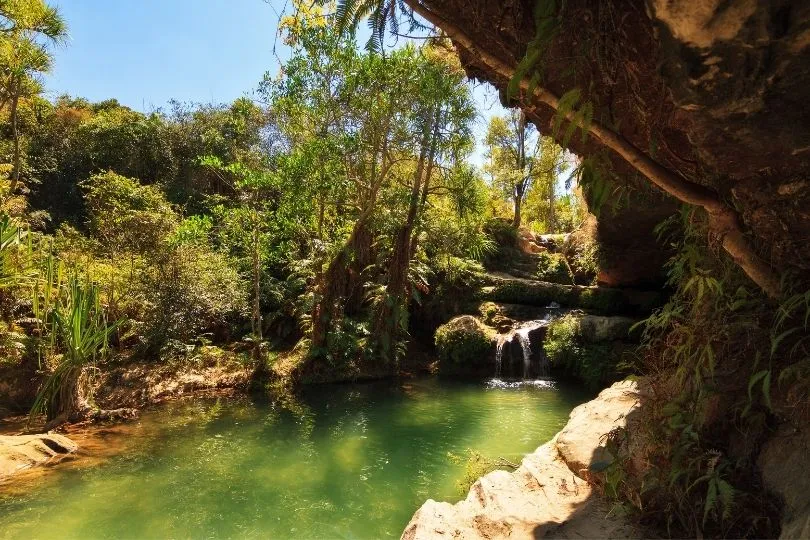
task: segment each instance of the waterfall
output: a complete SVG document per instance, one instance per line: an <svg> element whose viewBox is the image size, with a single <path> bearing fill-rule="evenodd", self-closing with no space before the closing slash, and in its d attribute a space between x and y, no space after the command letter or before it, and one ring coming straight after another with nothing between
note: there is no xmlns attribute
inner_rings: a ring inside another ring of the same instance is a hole
<svg viewBox="0 0 810 540"><path fill-rule="evenodd" d="M517 336L522 349L523 359L523 379L527 379L529 375L531 352L531 343L528 333L535 328L530 327L516 329L515 335Z"/></svg>
<svg viewBox="0 0 810 540"><path fill-rule="evenodd" d="M511 343L516 339L521 346L523 363L522 379L527 381L531 374L532 364L532 354L530 333L549 324L552 320L556 318L556 314L550 314L541 319L528 321L520 323L513 329L505 333L497 335L496 342L495 369L495 379L499 380L502 375L503 352L504 346ZM542 349L538 351L536 362L537 377L544 378L550 376L550 366L548 358Z"/></svg>
<svg viewBox="0 0 810 540"><path fill-rule="evenodd" d="M504 344L510 342L512 338L511 334L502 334L497 336L496 355L496 369L495 378L499 378L501 376L502 364L502 355Z"/></svg>

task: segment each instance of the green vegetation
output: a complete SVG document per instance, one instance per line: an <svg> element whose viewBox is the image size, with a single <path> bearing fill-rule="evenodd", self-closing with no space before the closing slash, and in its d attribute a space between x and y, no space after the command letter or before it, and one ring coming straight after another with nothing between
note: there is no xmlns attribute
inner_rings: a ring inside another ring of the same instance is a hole
<svg viewBox="0 0 810 540"><path fill-rule="evenodd" d="M667 304L654 312L644 325L645 353L634 368L648 377L649 393L636 428L614 436L623 457L608 474L611 493L627 507L664 527L672 536L770 536L777 525L775 504L766 494L754 466L761 444L768 439L776 414L804 414L808 372L806 343L807 315L806 292L789 295L776 312L728 257L719 257L706 242L706 217L699 211L686 209L660 226L659 233L679 249L668 265L670 284L676 291Z"/></svg>
<svg viewBox="0 0 810 540"><path fill-rule="evenodd" d="M486 326L473 316L465 315L456 318L437 329L435 336L435 342L440 362L440 371L447 373L458 371L469 373L475 372L476 367L484 366L489 369L492 363L493 340L496 332L491 328Z"/></svg>
<svg viewBox="0 0 810 540"><path fill-rule="evenodd" d="M592 390L603 388L618 379L620 372L617 368L620 358L612 342L592 343L583 338L578 317L569 314L549 324L543 346L546 354L552 366L561 371L582 381L586 387Z"/></svg>
<svg viewBox="0 0 810 540"><path fill-rule="evenodd" d="M483 455L478 451L471 449L467 449L466 455L458 455L449 452L447 456L450 461L454 464L464 466L464 471L462 476L456 483L459 496L465 497L470 490L471 486L481 477L495 470L514 470L518 466L501 458L496 460Z"/></svg>
<svg viewBox="0 0 810 540"><path fill-rule="evenodd" d="M579 313L550 323L543 346L550 362L596 390L627 372L640 375L646 387L636 426L610 434L611 453L619 458L599 480L618 506L674 536L767 537L777 533L778 511L756 470L759 452L778 426L810 415L810 295L804 266L781 273L755 252L742 224L748 221L731 183L715 193L709 168L687 148L666 149L686 165L677 172L636 146L646 130L627 135L582 86L556 96L543 87L549 47L560 29L568 3L535 1L534 37L515 68L481 58L495 80L509 81L505 100L522 107L490 121L485 138L486 165L473 168L475 110L470 86L451 42L442 34L385 48L381 37L398 14L431 16L423 1L360 0L333 3L296 0L278 30L290 54L280 73L260 81L256 101L245 98L218 105L172 103L167 109L142 114L112 99L93 103L80 97L46 98L38 79L52 68L53 47L64 42L68 30L58 11L42 0L0 1L0 358L1 365L35 388L17 401L50 425L99 416L97 381L125 366L217 367L236 364L253 389L289 391L295 384L387 376L430 366L436 352L443 374L492 373L495 332L515 325L495 302L547 308L551 303L592 312L645 316L641 353L629 355L618 338L589 339ZM665 291L596 287L601 262L620 256L599 245L593 219L638 199L628 195L641 177L620 178L619 160L691 207L660 226L661 244L673 252ZM357 436L337 451L334 466L357 476ZM471 451L462 488L498 463ZM405 364L410 344L435 340L420 366ZM371 17L372 37L364 51L352 31L365 14ZM315 425L299 408L301 441L308 445ZM576 53L570 76L578 82L583 54ZM467 69L484 52L466 46ZM662 115L646 132L663 132L668 120ZM589 150L582 160L566 153L569 145ZM539 133L526 113L550 126L549 133ZM594 16L613 26L610 5ZM306 472L297 464L287 471L290 482ZM668 103L656 115L672 114ZM484 322L469 314L478 307Z"/></svg>
<svg viewBox="0 0 810 540"><path fill-rule="evenodd" d="M543 252L538 255L538 262L536 276L539 280L553 283L570 284L574 284L574 275L564 255L557 253L553 253Z"/></svg>
<svg viewBox="0 0 810 540"><path fill-rule="evenodd" d="M496 116L491 119L485 141L487 148L487 162L484 169L490 178L491 184L502 191L507 200L511 200L514 208L511 222L513 227L519 227L523 222L522 210L525 202L532 205L532 216L546 232L556 232L558 228L558 221L556 213L558 203L557 190L558 177L565 172L568 166L563 149L549 137L541 137L528 122L525 113L519 109L513 109L509 117L505 118ZM570 204L571 199L566 199L566 203Z"/></svg>
<svg viewBox="0 0 810 540"><path fill-rule="evenodd" d="M173 103L166 109L144 114L111 99L96 103L69 95L47 100L33 80L51 67L53 45L61 45L68 29L58 13L43 0L26 0L1 7L0 62L7 68L0 83L0 107L6 114L0 127L0 218L2 222L2 346L7 364L18 366L41 386L34 411L52 418L75 418L94 409L92 375L132 361L155 364L189 361L189 351L218 346L225 354L251 353L256 384L273 384L273 377L326 380L397 373L414 330L413 315L419 311L418 327L430 332L472 303L485 274L479 262L495 255L504 241L515 248L517 233L505 218L525 202L526 223L547 232L571 226L569 218L558 219L559 177L567 167L564 152L522 120L523 165L511 160L518 135L503 118L494 120L487 138L492 166L485 174L469 165L476 111L461 66L447 40L438 38L385 51L362 51L322 5L296 1L293 14L282 18L279 30L291 53L280 76L267 75L258 87L258 103L242 97L225 106ZM517 200L508 186L520 167L525 173ZM63 326L73 320L76 335Z"/></svg>

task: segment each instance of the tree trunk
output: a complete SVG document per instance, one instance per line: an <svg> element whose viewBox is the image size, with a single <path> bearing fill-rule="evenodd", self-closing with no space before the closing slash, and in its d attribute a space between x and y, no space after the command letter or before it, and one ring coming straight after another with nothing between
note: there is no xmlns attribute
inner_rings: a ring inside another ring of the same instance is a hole
<svg viewBox="0 0 810 540"><path fill-rule="evenodd" d="M526 166L525 137L526 119L525 113L521 110L519 114L518 124L516 127L517 143L516 170L520 171L520 179L514 187L514 215L512 225L517 228L521 225L522 218L521 214L523 198L528 187L530 179L527 175Z"/></svg>
<svg viewBox="0 0 810 540"><path fill-rule="evenodd" d="M655 185L682 202L703 207L709 215L710 232L717 237L725 250L747 275L755 283L773 300L781 297L781 278L768 263L758 256L743 232L740 217L734 208L719 199L718 194L707 188L689 181L658 163L619 134L593 120L588 127L588 133L618 155ZM510 80L515 75L515 68L477 47L474 41L462 30L446 19L431 11L417 0L404 0L414 11L434 25L440 28L457 44L466 49L496 74ZM547 89L539 87L532 89L531 97L555 110L559 111L559 98ZM576 123L575 110L564 115L566 120ZM520 88L528 93L531 81L523 79Z"/></svg>
<svg viewBox="0 0 810 540"><path fill-rule="evenodd" d="M18 127L18 115L19 89L15 87L14 95L11 104L10 117L12 130L12 134L14 146L13 151L13 165L9 190L9 196L12 196L18 184L20 176L20 166L21 156L20 141Z"/></svg>
<svg viewBox="0 0 810 540"><path fill-rule="evenodd" d="M78 416L78 413L83 412L88 408L81 394L80 385L81 368L73 368L67 370L60 384L59 388L52 397L52 400L47 404L46 416L49 424L60 423L74 419Z"/></svg>
<svg viewBox="0 0 810 540"><path fill-rule="evenodd" d="M261 344L263 340L263 335L261 311L260 306L261 287L260 276L260 229L259 217L255 208L252 217L253 224L252 231L252 273L253 289L252 316L254 339L254 361L257 363L256 370L263 373L264 367L261 355Z"/></svg>
<svg viewBox="0 0 810 540"><path fill-rule="evenodd" d="M313 307L311 318L312 329L311 340L311 350L318 356L325 347L328 334L335 319L339 318L344 308L342 303L346 296L347 280L346 274L350 255L363 235L372 212L373 206L364 211L356 222L350 235L345 242L342 248L330 262L325 272L321 272L316 278L315 290L317 299Z"/></svg>
<svg viewBox="0 0 810 540"><path fill-rule="evenodd" d="M395 238L392 256L389 267L386 297L377 314L376 329L377 341L385 358L391 359L391 353L397 345L400 335L399 328L402 322L403 310L407 309L408 299L408 273L410 266L410 256L415 247L412 237L418 215L422 191L422 185L426 164L433 161L437 136L438 112L430 111L423 133L418 160L411 187L408 211L404 224L398 228Z"/></svg>
<svg viewBox="0 0 810 540"><path fill-rule="evenodd" d="M515 199L514 208L514 218L513 216L512 226L516 228L520 227L522 219L521 213L522 209L522 196L516 195Z"/></svg>

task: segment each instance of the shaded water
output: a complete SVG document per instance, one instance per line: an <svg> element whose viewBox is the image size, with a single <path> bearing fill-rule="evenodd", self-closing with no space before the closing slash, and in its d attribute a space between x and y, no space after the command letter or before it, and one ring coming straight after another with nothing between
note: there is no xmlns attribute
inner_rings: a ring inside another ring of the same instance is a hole
<svg viewBox="0 0 810 540"><path fill-rule="evenodd" d="M199 538L203 537L360 538L398 537L413 513L426 498L456 501L462 497L456 484L465 466L450 462L447 453L463 454L469 447L491 457L502 456L514 462L553 436L565 423L571 408L588 397L573 389L545 384L462 383L428 379L404 382L325 386L309 389L298 405L285 408L243 399L220 401L212 399L177 403L143 414L139 422L108 438L118 453L94 466L82 466L91 456L62 464L52 472L23 478L23 490L0 486L0 538Z"/></svg>

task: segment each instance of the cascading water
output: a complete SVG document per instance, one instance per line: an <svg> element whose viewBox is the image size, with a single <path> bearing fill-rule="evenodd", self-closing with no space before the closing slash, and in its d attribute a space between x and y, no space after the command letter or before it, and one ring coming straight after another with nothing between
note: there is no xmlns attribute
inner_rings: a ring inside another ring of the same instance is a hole
<svg viewBox="0 0 810 540"><path fill-rule="evenodd" d="M530 376L532 355L530 333L547 325L551 320L550 316L540 320L535 320L522 323L516 328L505 334L501 334L497 336L496 346L495 371L495 378L498 379L502 376L503 350L505 345L512 342L516 337L521 347L522 352L523 368L522 377L525 381ZM537 364L538 377L548 377L549 373L549 366L548 359L541 350Z"/></svg>
<svg viewBox="0 0 810 540"><path fill-rule="evenodd" d="M531 343L529 335L529 331L534 329L530 327L528 328L521 328L516 330L515 333L521 346L523 357L523 379L527 379L529 375L530 364L531 360Z"/></svg>
<svg viewBox="0 0 810 540"><path fill-rule="evenodd" d="M502 334L498 336L496 347L496 369L495 378L499 378L501 376L502 364L502 358L503 348L506 343L511 342L512 337L511 334L507 335Z"/></svg>

